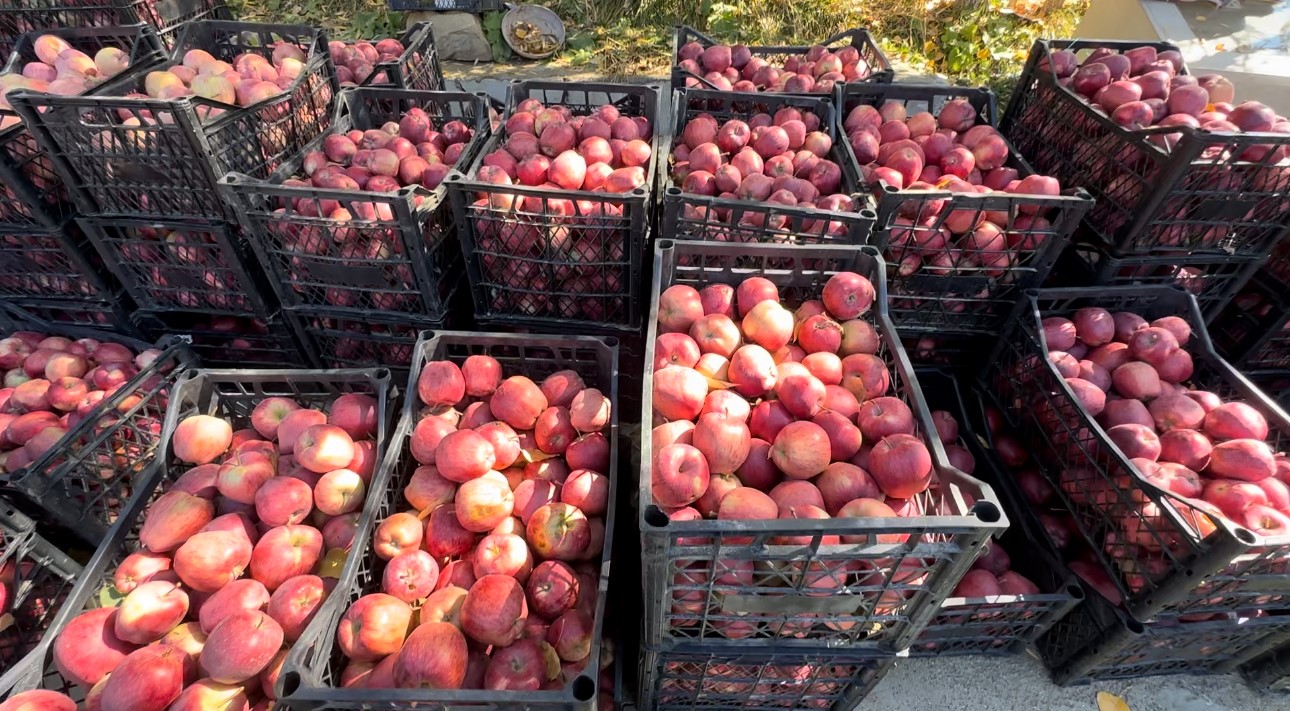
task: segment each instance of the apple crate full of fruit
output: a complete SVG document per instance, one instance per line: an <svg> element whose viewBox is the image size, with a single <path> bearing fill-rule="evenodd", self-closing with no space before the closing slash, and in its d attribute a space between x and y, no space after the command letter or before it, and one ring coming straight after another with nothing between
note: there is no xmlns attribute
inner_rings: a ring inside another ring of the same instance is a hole
<svg viewBox="0 0 1290 711"><path fill-rule="evenodd" d="M854 709L874 689L892 667L896 657L892 655L865 655L843 649L804 651L795 650L714 652L696 643L681 649L667 651L641 650L641 679L638 708L665 711L688 711L698 708L835 709Z"/></svg>
<svg viewBox="0 0 1290 711"><path fill-rule="evenodd" d="M1203 317L1211 326L1263 263L1263 257L1176 249L1154 254L1126 254L1089 240L1087 233L1081 233L1062 255L1047 286L1080 286L1161 285L1181 287L1194 296Z"/></svg>
<svg viewBox="0 0 1290 711"><path fill-rule="evenodd" d="M138 476L155 454L171 388L184 369L192 365L194 358L184 342L172 339L154 346L122 336L88 328L43 322L11 305L3 305L0 367L6 371L0 409L0 456L5 488L19 495L88 542L96 545L130 496Z"/></svg>
<svg viewBox="0 0 1290 711"><path fill-rule="evenodd" d="M854 164L839 143L832 96L750 95L693 89L674 94L676 104L665 151L671 160L660 162L663 197L663 233L671 238L715 241L805 244L863 244L868 240L875 216Z"/></svg>
<svg viewBox="0 0 1290 711"><path fill-rule="evenodd" d="M488 106L480 95L457 92L418 92L399 89L360 88L343 91L333 129L287 160L267 181L236 173L224 177L220 184L230 196L259 260L269 273L280 302L289 308L309 307L351 317L398 312L427 319L444 319L450 299L463 280L462 255L443 179L455 164L466 164L475 158L488 135Z"/></svg>
<svg viewBox="0 0 1290 711"><path fill-rule="evenodd" d="M98 218L80 218L77 222L104 263L126 290L137 307L146 310L182 310L232 314L265 313L270 309L261 293L269 293L250 248L237 225L220 222L186 222Z"/></svg>
<svg viewBox="0 0 1290 711"><path fill-rule="evenodd" d="M836 85L849 82L890 83L895 76L890 63L870 33L864 29L845 30L812 46L764 46L726 45L687 26L677 25L673 41L672 89L697 88L724 91L749 92L831 94Z"/></svg>
<svg viewBox="0 0 1290 711"><path fill-rule="evenodd" d="M68 95L112 93L128 83L128 68L149 66L164 58L164 51L153 29L143 24L69 29L38 29L17 38L0 78L0 85L10 93L25 89ZM66 189L46 153L9 104L6 97L0 97L0 194L0 231L51 229L61 227L65 220L74 214Z"/></svg>
<svg viewBox="0 0 1290 711"><path fill-rule="evenodd" d="M640 495L646 644L656 648L695 639L722 649L832 645L891 652L907 649L968 570L985 540L1008 525L991 488L951 466L909 361L886 314L882 259L872 247L747 245L661 240L656 248L642 418L655 428L642 439Z"/></svg>
<svg viewBox="0 0 1290 711"><path fill-rule="evenodd" d="M78 209L85 215L233 219L215 181L232 170L263 179L330 127L339 88L324 32L308 26L221 21L204 21L188 24L168 61L130 69L125 86L111 96L59 96L29 91L7 95L43 149L48 153Z"/></svg>
<svg viewBox="0 0 1290 711"><path fill-rule="evenodd" d="M451 173L447 180L464 253L478 321L510 325L580 327L594 332L639 330L643 316L638 290L643 277L648 235L654 216L654 186L662 138L659 86L525 80L511 85L504 125L490 138L468 169Z"/></svg>
<svg viewBox="0 0 1290 711"><path fill-rule="evenodd" d="M1129 254L1156 254L1182 251L1263 256L1290 227L1290 204L1284 197L1290 186L1290 124L1257 100L1238 102L1232 83L1218 74L1195 76L1189 72L1178 48L1170 44L1092 40L1037 40L999 127L1038 170L1089 191L1096 199L1087 223L1103 244Z"/></svg>
<svg viewBox="0 0 1290 711"><path fill-rule="evenodd" d="M80 700L108 711L140 711L222 704L245 707L274 697L274 683L284 658L321 607L337 577L355 561L348 548L363 519L365 497L386 441L392 393L387 371L369 370L192 370L175 387L166 422L161 453L85 571L59 617L37 649L3 679L10 701L26 692L50 709L73 709Z"/></svg>
<svg viewBox="0 0 1290 711"><path fill-rule="evenodd" d="M1022 291L1042 284L1093 202L1083 190L1037 173L995 128L995 97L989 90L934 86L848 84L839 88L837 101L846 152L877 200L877 217L872 242L886 259L890 315L902 332L955 332L998 335Z"/></svg>
<svg viewBox="0 0 1290 711"><path fill-rule="evenodd" d="M1045 534L1030 505L1016 493L1012 475L993 452L984 448L974 429L981 414L979 402L967 400L958 379L950 372L933 368L919 368L915 374L932 410L931 417L952 466L987 483L999 495L1010 524L1006 532L991 541L941 606L910 650L910 656L991 655L1015 655L1024 653L1031 643L1084 599L1084 590L1062 562L1057 550Z"/></svg>
<svg viewBox="0 0 1290 711"><path fill-rule="evenodd" d="M1267 652L1290 642L1290 619L1278 614L1262 615L1250 610L1201 615L1162 615L1149 622L1140 622L1121 609L1114 606L1090 587L1086 600L1035 642L1035 650L1051 671L1054 682L1062 686L1175 674L1194 676L1229 674Z"/></svg>
<svg viewBox="0 0 1290 711"><path fill-rule="evenodd" d="M426 331L417 343L402 419L376 481L367 523L355 535L356 564L346 568L334 592L287 658L280 680L285 703L292 708L390 708L445 709L478 704L499 708L582 709L612 701L612 655L604 640L617 473L617 349L613 338Z"/></svg>
<svg viewBox="0 0 1290 711"><path fill-rule="evenodd" d="M1119 601L1140 621L1159 614L1200 615L1251 609L1273 611L1290 609L1290 474L1284 450L1290 440L1290 416L1215 353L1193 298L1179 288L1142 286L1028 291L982 377L985 389L996 396L1010 423L1041 465L1041 469L1105 571Z"/></svg>
<svg viewBox="0 0 1290 711"><path fill-rule="evenodd" d="M430 22L413 24L399 39L389 38L378 41L330 42L329 49L341 86L383 86L420 91L436 91L446 89Z"/></svg>
<svg viewBox="0 0 1290 711"><path fill-rule="evenodd" d="M45 630L61 610L61 606L70 593L83 568L34 531L36 523L14 508L8 501L0 497L0 618L5 622L0 627L0 668L9 669L39 644Z"/></svg>

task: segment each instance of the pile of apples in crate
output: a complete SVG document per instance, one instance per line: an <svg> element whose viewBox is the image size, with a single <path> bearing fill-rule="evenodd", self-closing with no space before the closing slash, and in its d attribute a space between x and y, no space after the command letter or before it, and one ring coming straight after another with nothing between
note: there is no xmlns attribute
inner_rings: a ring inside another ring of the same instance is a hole
<svg viewBox="0 0 1290 711"><path fill-rule="evenodd" d="M375 68L377 64L397 61L406 49L399 39L386 38L375 42L363 41L348 43L337 41L329 41L329 53L336 70L338 82L343 85L361 85L370 78L376 84L388 83L389 79L385 72L376 72Z"/></svg>
<svg viewBox="0 0 1290 711"><path fill-rule="evenodd" d="M807 301L794 312L783 306L776 285L763 277L751 277L736 287L715 283L699 291L687 285L672 285L660 295L653 378L652 496L674 521L704 517L731 520L919 515L916 497L933 483L933 462L927 446L916 435L916 417L905 401L889 394L893 382L874 327L862 318L876 297L872 283L863 276L847 272L831 276L818 299Z"/></svg>
<svg viewBox="0 0 1290 711"><path fill-rule="evenodd" d="M474 130L461 120L450 120L437 127L424 109L413 107L397 122L388 122L380 128L329 134L323 139L322 150L306 153L301 161L304 174L284 181L283 186L391 193L407 186L419 185L431 190L438 188L450 169L457 163L474 136ZM357 217L334 201L323 201L321 207L310 200L296 200L295 209L309 216L308 211L318 209L324 212L322 216L337 220L393 220L393 215L388 204L356 203ZM349 233L340 233L341 241L348 241Z"/></svg>
<svg viewBox="0 0 1290 711"><path fill-rule="evenodd" d="M377 456L372 436L377 427L377 401L366 395L348 393L331 402L330 413L302 408L293 400L274 396L258 403L251 416L253 429L234 431L227 421L210 415L191 415L178 423L170 445L174 458L190 467L147 508L138 536L139 547L120 563L112 580L116 592L124 596L119 605L88 610L71 620L53 643L53 661L59 673L87 694L86 706L104 711L154 711L207 708L244 708L275 696L273 686L287 652L316 613L332 585L352 541ZM7 702L21 708L24 697L58 711L78 708L70 698L48 690L16 695Z"/></svg>
<svg viewBox="0 0 1290 711"><path fill-rule="evenodd" d="M1050 67L1062 83L1083 100L1107 114L1116 123L1128 129L1141 129L1153 126L1184 126L1217 132L1269 132L1290 134L1290 122L1259 101L1247 101L1234 105L1235 89L1229 80L1218 74L1195 76L1179 73L1183 64L1181 53L1172 50L1158 51L1149 45L1120 52L1104 48L1095 49L1081 63L1073 51L1057 51L1044 60L1044 68ZM1168 151L1178 142L1180 134L1154 134L1149 140ZM1246 160L1263 160L1271 146L1251 146Z"/></svg>
<svg viewBox="0 0 1290 711"><path fill-rule="evenodd" d="M157 357L161 351L149 349L137 354L122 345L88 338L76 340L20 330L0 340L0 370L5 371L0 394L0 471L14 473L22 470L57 444L72 429L95 410L103 399L115 393ZM129 409L134 404L127 400L122 402L122 410Z"/></svg>
<svg viewBox="0 0 1290 711"><path fill-rule="evenodd" d="M1261 535L1290 535L1290 462L1285 453L1274 453L1267 443L1270 425L1260 412L1244 402L1223 399L1213 392L1187 389L1183 384L1193 373L1193 359L1185 347L1193 334L1187 320L1171 315L1149 322L1136 314L1091 307L1078 310L1071 319L1055 316L1042 319L1049 360L1073 392L1079 404L1103 426L1110 438L1146 480L1179 496L1211 515L1222 516ZM1062 481L1063 490L1079 504L1096 504L1097 492L1073 481ZM1121 545L1159 546L1149 532L1127 527ZM1141 509L1148 518L1162 515L1154 502L1144 502ZM1202 537L1213 530L1211 521L1199 522Z"/></svg>
<svg viewBox="0 0 1290 711"><path fill-rule="evenodd" d="M870 75L871 69L855 47L843 47L835 51L820 45L812 46L804 54L786 57L778 66L761 57L753 56L748 46L715 44L707 47L692 40L681 47L676 58L680 67L690 73L702 77L718 90L746 92L761 91L830 94L837 83L863 80ZM687 80L687 86L700 86L696 80Z"/></svg>
<svg viewBox="0 0 1290 711"><path fill-rule="evenodd" d="M557 189L625 193L647 184L646 171L653 153L651 124L649 118L623 116L614 105L604 104L587 116L575 116L564 106L546 107L534 98L520 102L504 125L506 136L505 147L485 155L478 177L481 181L505 185L513 184ZM482 198L474 204L500 210L523 211L525 198L508 194L493 194ZM592 208L581 209L563 200L545 200L560 217L591 216ZM547 238L559 245L568 241L572 231L564 228L551 230ZM534 212L543 213L543 198L533 198ZM543 239L534 229L534 240Z"/></svg>
<svg viewBox="0 0 1290 711"><path fill-rule="evenodd" d="M591 650L599 571L609 505L609 443L604 433L611 416L609 399L571 370L556 372L539 384L521 375L504 376L502 365L492 357L474 354L459 365L449 361L428 362L418 377L416 394L427 408L408 439L409 452L419 464L403 491L407 511L391 514L375 530L375 554L386 561L380 590L358 598L343 615L337 641L349 661L340 678L344 686L456 689L535 690L562 689L587 667ZM612 679L605 678L601 689L612 688Z"/></svg>
<svg viewBox="0 0 1290 711"><path fill-rule="evenodd" d="M9 91L28 90L68 96L77 95L119 74L129 67L129 56L121 49L114 47L103 47L92 57L72 47L63 39L54 35L42 35L32 44L38 60L24 64L20 73L10 73L0 77L0 110L11 108L2 94ZM17 116L5 116L0 121L0 130L19 123Z"/></svg>
<svg viewBox="0 0 1290 711"><path fill-rule="evenodd" d="M844 192L842 169L828 157L834 145L831 136L820 128L821 119L812 112L784 106L772 114L758 113L746 121L734 118L719 123L709 114L699 114L686 123L672 153L672 177L685 193L834 211L853 211L855 207L852 197ZM686 205L683 217L687 219L713 218L728 223L733 218L729 207ZM740 217L740 224L778 229L787 223L787 216L767 217L764 213L750 212ZM844 234L847 226L837 222L814 221L804 228L809 232L834 235Z"/></svg>

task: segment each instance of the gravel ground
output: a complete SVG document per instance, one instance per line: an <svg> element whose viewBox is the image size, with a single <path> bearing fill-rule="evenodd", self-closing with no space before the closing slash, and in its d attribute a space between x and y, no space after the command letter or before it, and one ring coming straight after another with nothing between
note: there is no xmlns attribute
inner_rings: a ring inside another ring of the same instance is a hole
<svg viewBox="0 0 1290 711"><path fill-rule="evenodd" d="M912 659L898 662L860 707L864 710L914 709L932 711L1096 711L1096 693L1106 691L1120 695L1134 711L1290 711L1290 698L1263 694L1251 690L1239 676L1203 677L1169 676L1064 688L1053 685L1039 661L1029 656L1011 658L964 657L943 659Z"/></svg>

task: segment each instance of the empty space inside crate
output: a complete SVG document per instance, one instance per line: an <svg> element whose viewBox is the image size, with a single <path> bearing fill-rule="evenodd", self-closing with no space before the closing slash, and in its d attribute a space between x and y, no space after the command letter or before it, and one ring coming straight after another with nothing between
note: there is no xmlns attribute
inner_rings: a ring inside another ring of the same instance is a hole
<svg viewBox="0 0 1290 711"><path fill-rule="evenodd" d="M0 230L0 294L7 298L41 298L90 300L110 298L112 290L103 275L103 264L82 231L74 221L69 220L56 227L48 228L34 226L20 232L10 233Z"/></svg>
<svg viewBox="0 0 1290 711"><path fill-rule="evenodd" d="M1211 322L1210 327L1220 352L1242 370L1290 371L1290 287L1277 281L1277 277L1261 270L1240 289L1219 316Z"/></svg>
<svg viewBox="0 0 1290 711"><path fill-rule="evenodd" d="M191 337L191 346L203 367L271 367L300 366L306 362L290 326L279 314L250 316L218 315L184 312L138 311L133 315L139 329L155 338L167 335L182 335Z"/></svg>

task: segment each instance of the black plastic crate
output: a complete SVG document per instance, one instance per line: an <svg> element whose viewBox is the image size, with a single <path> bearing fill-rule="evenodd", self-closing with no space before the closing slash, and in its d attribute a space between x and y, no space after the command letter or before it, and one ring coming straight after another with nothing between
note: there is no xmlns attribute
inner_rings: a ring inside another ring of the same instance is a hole
<svg viewBox="0 0 1290 711"><path fill-rule="evenodd" d="M1225 358L1244 371L1290 371L1290 285L1278 282L1276 277L1265 269L1257 272L1211 322L1210 327L1218 350Z"/></svg>
<svg viewBox="0 0 1290 711"><path fill-rule="evenodd" d="M940 334L950 332L997 335L1024 289L1038 287L1044 282L1093 202L1085 191L1064 182L1062 196L1046 197L1003 193L970 194L938 190L899 190L879 180L869 185L877 202L877 219L870 243L881 249L887 264L890 315L902 332L915 331ZM928 85L851 83L838 88L837 102L840 122L858 105L903 104L909 112L927 111L937 116L948 100L965 99L977 110L977 125L996 125L995 95L990 90ZM966 240L983 220L994 224L1004 236L997 247L985 251L961 246L960 239ZM1023 178L1036 172L1012 145L1005 166L1016 169ZM843 149L854 170L862 172L849 141L842 137Z"/></svg>
<svg viewBox="0 0 1290 711"><path fill-rule="evenodd" d="M692 709L854 709L869 695L890 669L896 658L892 655L865 655L842 649L810 651L714 651L701 645L690 645L684 648L666 651L642 650L640 664L641 684L636 708L663 711L688 711Z"/></svg>
<svg viewBox="0 0 1290 711"><path fill-rule="evenodd" d="M1143 624L1090 591L1086 600L1036 641L1036 650L1051 671L1054 683L1064 686L1153 676L1180 675L1196 676L1226 674L1236 671L1242 665L1290 640L1290 617L1244 615L1228 612L1206 619L1169 616Z"/></svg>
<svg viewBox="0 0 1290 711"><path fill-rule="evenodd" d="M1211 132L1185 127L1158 127L1134 131L1123 128L1062 85L1045 60L1053 51L1068 50L1084 56L1097 46L1121 50L1152 43L1156 48L1178 50L1173 45L1132 41L1076 40L1037 40L999 127L1039 171L1088 190L1097 200L1086 221L1102 244L1128 254L1167 254L1180 251L1192 253L1262 255L1290 228L1290 204L1283 199L1290 186L1290 169L1278 164L1279 148L1290 146L1290 136L1274 133ZM1171 151L1162 149L1150 137L1174 133L1177 140Z"/></svg>
<svg viewBox="0 0 1290 711"><path fill-rule="evenodd" d="M894 72L889 61L867 29L849 29L841 32L819 42L819 46L834 50L852 46L859 52L860 58L869 68L868 76L858 81L877 83L889 83L893 81ZM685 25L677 25L673 40L671 82L672 89L696 88L717 89L715 85L698 75L686 70L679 65L679 51L687 43L696 42L705 48L722 43ZM804 46L748 46L752 57L758 57L773 64L781 65L789 56L805 54L812 47Z"/></svg>
<svg viewBox="0 0 1290 711"><path fill-rule="evenodd" d="M108 299L114 291L103 275L102 264L84 233L74 221L70 220L56 227L48 228L34 226L12 233L0 229L0 299L39 299L43 298L85 300Z"/></svg>
<svg viewBox="0 0 1290 711"><path fill-rule="evenodd" d="M291 398L305 406L323 409L342 393L365 393L377 400L376 452L383 453L389 434L394 395L388 372L382 369L318 370L242 370L191 370L173 387L171 408L167 409L158 459L141 475L135 492L123 506L119 521L99 538L100 545L37 648L0 677L0 696L37 688L55 690L81 700L89 690L62 677L53 663L53 642L70 621L83 612L105 605L105 599L119 599L112 582L116 567L128 555L138 549L138 535L146 508L175 480L191 467L170 456L169 446L174 429L180 420L194 414L209 414L230 420L235 429L250 427L250 415L258 401L274 396ZM367 515L359 520L371 532L371 515ZM348 555L344 567L351 568L358 556Z"/></svg>
<svg viewBox="0 0 1290 711"><path fill-rule="evenodd" d="M0 632L0 668L10 668L38 645L45 631L56 616L82 570L81 566L36 532L36 523L12 507L7 501L0 499L0 571L0 585L6 589L8 599L0 613L8 619ZM0 685L0 696L4 686Z"/></svg>
<svg viewBox="0 0 1290 711"><path fill-rule="evenodd" d="M72 0L18 0L0 7L0 51L5 57L13 49L20 35L30 31L57 32L61 29L98 29L144 23L154 28L167 49L173 47L182 25L190 21L205 19L234 20L227 7L215 0L165 0L159 3L152 0L87 0L83 3Z"/></svg>
<svg viewBox="0 0 1290 711"><path fill-rule="evenodd" d="M781 300L793 305L817 296L830 276L844 270L870 277L877 291L874 308L863 317L876 327L882 343L877 355L888 364L892 393L910 405L933 460L938 484L909 502L927 515L904 518L848 518L762 521L716 520L673 521L653 500L650 467L653 457L649 431L641 432L639 506L645 603L645 647L661 651L672 645L701 642L710 651L836 647L892 652L907 649L974 561L986 539L1009 525L990 487L949 466L930 419L930 411L889 318L880 308L885 300L881 258L869 247L746 245L660 240L656 247L651 309L657 309L658 294L675 283L701 287L714 282L736 285L750 276L764 276L779 286ZM653 421L653 366L657 324L652 317L647 331L641 422ZM824 538L838 534L864 539L855 543L825 543ZM878 542L877 535L908 536L898 543ZM810 543L786 544L774 540L786 536L804 538Z"/></svg>
<svg viewBox="0 0 1290 711"><path fill-rule="evenodd" d="M133 306L124 293L115 293L102 300L40 299L14 299L5 301L37 318L60 327L65 326L85 327L134 339L156 341L156 337L149 339L132 320Z"/></svg>
<svg viewBox="0 0 1290 711"><path fill-rule="evenodd" d="M9 95L15 108L51 158L79 211L88 216L126 216L138 218L233 218L216 186L217 179L231 170L263 178L329 128L339 88L323 31L304 26L204 20L187 25L168 62L179 62L189 49L203 49L222 61L247 51L269 57L274 42L285 41L307 50L305 67L289 90L245 108L192 96L171 100L109 96L63 97L25 92ZM124 89L140 89L148 71L165 68L166 63L130 69Z"/></svg>
<svg viewBox="0 0 1290 711"><path fill-rule="evenodd" d="M241 174L226 175L220 182L235 205L246 235L267 273L279 300L285 307L323 309L357 318L384 313L399 313L439 321L446 316L449 302L462 281L461 252L445 186L431 190L417 184L386 193L288 186L283 183L302 172L304 154L322 148L322 135L265 180ZM464 164L473 159L488 135L486 103L479 95L459 92L416 92L398 89L364 88L345 90L334 123L336 131L376 129L388 121L398 121L409 108L420 107L434 119L461 120L476 132L459 159ZM322 215L338 208L346 210L353 218L342 222Z"/></svg>
<svg viewBox="0 0 1290 711"><path fill-rule="evenodd" d="M994 395L1019 440L1025 442L1065 508L1073 512L1076 527L1120 593L1127 611L1141 621L1158 615L1208 615L1255 608L1272 611L1290 609L1290 536L1264 537L1209 512L1214 510L1159 488L1145 480L1100 426L1080 405L1047 357L1040 322L1046 316L1067 316L1084 306L1100 306L1113 312L1128 310L1150 319L1171 315L1186 318L1193 331L1187 346L1196 368L1189 387L1212 391L1225 400L1237 398L1259 411L1268 421L1271 433L1268 443L1274 452L1290 446L1290 416L1215 353L1193 298L1179 288L1137 287L1029 290L981 377L983 390Z"/></svg>
<svg viewBox="0 0 1290 711"><path fill-rule="evenodd" d="M0 120L5 126L0 132L0 195L7 199L0 201L0 229L59 227L74 213L65 186L46 153L25 125L21 124L15 111L3 107L0 111ZM154 30L146 24L133 24L126 26L61 28L47 25L34 25L35 30L16 38L11 54L6 50L6 65L0 73L21 73L24 65L38 59L34 49L35 40L42 35L52 35L60 38L73 48L92 56L105 46L119 48L128 56L130 68L150 66L165 58L164 50ZM87 96L117 91L128 82L129 68L103 83L86 91ZM0 26L8 18L6 9L0 9Z"/></svg>
<svg viewBox="0 0 1290 711"><path fill-rule="evenodd" d="M1061 256L1047 286L1073 287L1090 286L1162 285L1181 287L1193 295L1207 323L1212 323L1259 268L1261 258L1180 252L1160 255L1131 255L1112 251L1087 241L1076 240Z"/></svg>
<svg viewBox="0 0 1290 711"><path fill-rule="evenodd" d="M178 222L120 219L81 218L77 222L107 266L142 310L172 309L219 314L265 313L270 307L263 295L267 288L238 225L219 222Z"/></svg>
<svg viewBox="0 0 1290 711"><path fill-rule="evenodd" d="M1269 653L1242 666L1240 670L1242 675L1251 686L1266 692L1283 694L1290 691L1290 646L1286 646Z"/></svg>
<svg viewBox="0 0 1290 711"><path fill-rule="evenodd" d="M171 340L152 363L103 400L88 415L66 433L58 444L21 470L6 475L5 487L92 546L98 544L105 530L113 524L137 483L137 479L154 457L172 387L187 367L196 364L186 342ZM84 329L51 327L28 323L28 329L75 338L87 337L122 343L139 353L152 347L147 344Z"/></svg>
<svg viewBox="0 0 1290 711"><path fill-rule="evenodd" d="M301 347L293 327L280 313L255 315L215 315L192 312L139 310L133 313L132 318L142 332L155 339L170 335L188 336L191 340L191 347L203 367L281 368L310 366L310 360Z"/></svg>
<svg viewBox="0 0 1290 711"><path fill-rule="evenodd" d="M396 60L376 63L370 76L360 85L378 87L382 86L417 91L439 91L447 89L436 48L431 24L427 21L413 24L399 39L406 49Z"/></svg>
<svg viewBox="0 0 1290 711"><path fill-rule="evenodd" d="M502 0L387 0L387 4L390 9L397 12L435 11L440 12L456 11L477 14L482 14L486 12L504 10L505 6Z"/></svg>
<svg viewBox="0 0 1290 711"><path fill-rule="evenodd" d="M524 326L554 326L600 333L639 329L644 314L636 292L643 278L649 234L654 217L654 181L665 139L659 123L663 104L659 86L555 81L522 81L511 84L506 117L521 100L533 98L548 106L567 106L575 116L590 114L600 104L613 104L626 117L643 116L650 121L652 157L645 169L645 184L625 194L493 184L475 180L484 156L504 145L506 134L498 130L485 144L467 170L450 172L447 182L472 290L477 320ZM498 209L490 208L488 198L498 203ZM522 196L522 210L514 207Z"/></svg>
<svg viewBox="0 0 1290 711"><path fill-rule="evenodd" d="M279 695L290 708L366 709L374 707L391 708L444 709L476 704L490 708L583 709L595 704L613 538L614 508L606 513L604 550L599 560L589 562L598 577L598 591L592 631L592 648L585 665L562 689L533 691L335 688L346 660L336 640L337 623L351 603L365 593L380 589L383 564L370 547L374 523L404 507L403 488L418 464L407 455L406 441L419 418L421 403L414 394L404 400L402 419L378 474L374 477L363 521L354 538L363 544L359 554L347 563L336 588L287 657L279 680ZM579 336L534 336L519 334L481 334L446 331L426 331L417 343L407 391L413 393L423 365L428 361L449 360L459 363L474 354L488 354L501 362L505 374L522 374L537 380L562 369L574 369L590 387L599 387L610 400L613 412L607 433L610 443L609 501L615 501L617 482L617 350L614 339Z"/></svg>
<svg viewBox="0 0 1290 711"><path fill-rule="evenodd" d="M695 89L674 93L667 142L661 149L664 160L659 160L660 182L663 192L663 234L670 238L715 241L802 244L863 244L868 240L876 217L854 164L839 142L846 139L837 130L836 111L831 97L782 94L751 95ZM731 119L747 119L759 113L773 114L783 107L795 108L820 118L819 129L834 140L828 158L838 165L842 175L841 193L849 194L853 203L853 212L774 205L766 202L705 196L683 192L671 169L672 148L690 119L700 114L708 114L720 122Z"/></svg>
<svg viewBox="0 0 1290 711"><path fill-rule="evenodd" d="M934 617L909 650L910 656L1017 655L1024 653L1030 644L1084 599L1083 588L1060 560L1059 553L1044 535L1029 506L1013 494L1012 475L992 453L983 448L970 408L980 408L979 403L966 400L970 395L951 372L932 368L919 368L915 374L931 409L948 411L958 422L960 446L965 446L975 460L976 470L968 473L988 484L999 496L1009 520L1009 528L990 543L1010 553L1011 569L1024 576L1039 588L1040 593L992 597L947 597Z"/></svg>
<svg viewBox="0 0 1290 711"><path fill-rule="evenodd" d="M284 316L293 321L305 347L319 367L373 367L379 365L405 375L412 363L415 344L421 331L443 327L443 322L425 321L419 322L414 319L370 316L366 317L353 317L295 311L284 311Z"/></svg>

